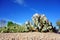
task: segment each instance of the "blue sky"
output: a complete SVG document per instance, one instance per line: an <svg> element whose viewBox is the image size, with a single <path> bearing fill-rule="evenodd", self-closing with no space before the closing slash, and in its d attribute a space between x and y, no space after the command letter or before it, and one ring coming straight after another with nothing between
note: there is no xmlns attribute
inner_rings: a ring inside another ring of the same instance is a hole
<svg viewBox="0 0 60 40"><path fill-rule="evenodd" d="M47 18L48 18L50 22L52 22L55 27L56 24L55 23L59 18L60 20L60 0L0 0L0 19L12 20L13 21L19 23L23 23L28 20L31 20L31 18L33 15L34 14L37 12L37 13L41 14L45 14Z"/></svg>

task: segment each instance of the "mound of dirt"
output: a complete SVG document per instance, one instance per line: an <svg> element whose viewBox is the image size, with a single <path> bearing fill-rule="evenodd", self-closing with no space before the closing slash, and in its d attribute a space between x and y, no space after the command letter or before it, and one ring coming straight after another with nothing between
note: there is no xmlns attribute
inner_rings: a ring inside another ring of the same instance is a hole
<svg viewBox="0 0 60 40"><path fill-rule="evenodd" d="M60 34L52 33L44 33L34 32L31 32L27 33L0 33L0 40L60 40Z"/></svg>

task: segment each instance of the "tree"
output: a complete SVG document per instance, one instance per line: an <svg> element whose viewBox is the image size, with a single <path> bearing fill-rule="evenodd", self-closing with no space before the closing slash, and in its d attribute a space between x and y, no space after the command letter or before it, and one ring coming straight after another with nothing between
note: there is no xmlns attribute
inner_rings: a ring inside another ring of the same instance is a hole
<svg viewBox="0 0 60 40"><path fill-rule="evenodd" d="M12 26L14 23L12 21L8 21L7 26Z"/></svg>
<svg viewBox="0 0 60 40"><path fill-rule="evenodd" d="M56 23L58 27L59 25L59 30L60 28L60 21L59 19Z"/></svg>

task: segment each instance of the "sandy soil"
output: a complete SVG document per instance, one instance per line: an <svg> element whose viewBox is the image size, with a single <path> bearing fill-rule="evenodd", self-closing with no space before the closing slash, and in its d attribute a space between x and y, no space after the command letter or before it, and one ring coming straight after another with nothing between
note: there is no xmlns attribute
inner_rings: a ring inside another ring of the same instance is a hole
<svg viewBox="0 0 60 40"><path fill-rule="evenodd" d="M0 40L60 40L60 34L52 33L44 33L34 32L31 32L27 33L0 33Z"/></svg>

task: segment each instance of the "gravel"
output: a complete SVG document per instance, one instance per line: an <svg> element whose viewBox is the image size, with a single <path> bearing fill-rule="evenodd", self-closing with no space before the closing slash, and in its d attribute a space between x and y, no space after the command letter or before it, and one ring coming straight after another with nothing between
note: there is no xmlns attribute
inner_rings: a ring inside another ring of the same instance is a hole
<svg viewBox="0 0 60 40"><path fill-rule="evenodd" d="M0 40L60 40L60 34L54 33L46 33L34 32L30 32L26 33L0 33Z"/></svg>

